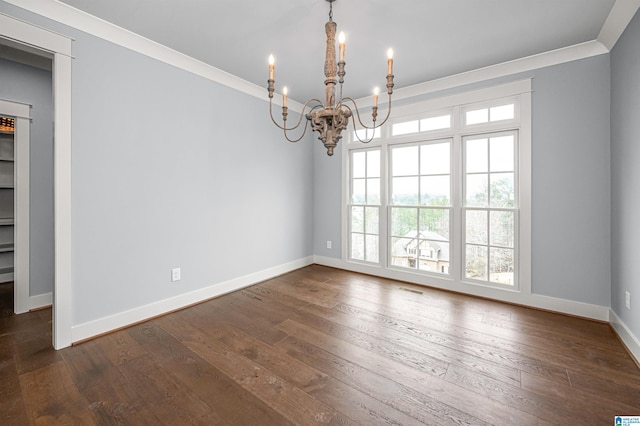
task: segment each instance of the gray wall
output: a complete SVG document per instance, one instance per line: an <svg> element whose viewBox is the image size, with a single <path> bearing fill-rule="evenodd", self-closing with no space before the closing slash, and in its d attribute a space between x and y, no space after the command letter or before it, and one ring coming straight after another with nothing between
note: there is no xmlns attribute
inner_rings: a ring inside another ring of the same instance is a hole
<svg viewBox="0 0 640 426"><path fill-rule="evenodd" d="M341 204L342 190L341 186L342 172L342 147L339 145L345 142L341 140L333 156L328 156L322 142L314 137L313 143L314 149L314 254L327 257L341 258L341 243L342 239L341 232L342 208ZM332 249L327 249L327 241L332 241ZM352 130L350 125L349 130Z"/></svg>
<svg viewBox="0 0 640 426"><path fill-rule="evenodd" d="M609 126L609 99L610 71L609 54L568 63L433 94L414 99L420 101L454 93L526 78L533 78L532 115L532 288L533 293L604 306L610 306L610 236L609 185L610 179ZM326 250L326 239L340 238L341 219L334 214L340 210L341 194L339 165L321 155L315 155L315 253L324 256L340 258L340 250Z"/></svg>
<svg viewBox="0 0 640 426"><path fill-rule="evenodd" d="M29 13L0 1L0 11L73 37L72 89L72 322L76 325L286 263L312 255L313 183L312 148L309 142L288 143L270 121L266 102ZM182 267L182 281L170 283L170 269Z"/></svg>
<svg viewBox="0 0 640 426"><path fill-rule="evenodd" d="M613 310L636 336L640 336L640 280L638 276L640 263L638 259L640 235L640 199L638 195L640 188L640 87L638 80L640 73L640 14L636 14L611 53L612 82L611 103L611 154L612 158L611 183L612 281L611 297ZM625 308L625 290L631 294L631 311Z"/></svg>
<svg viewBox="0 0 640 426"><path fill-rule="evenodd" d="M533 155L532 172L533 176L532 219L532 289L534 293L605 306L610 306L610 164L609 134L610 124L610 71L609 54L539 70L534 73L532 102L533 130L532 139Z"/></svg>
<svg viewBox="0 0 640 426"><path fill-rule="evenodd" d="M81 323L289 262L312 254L312 195L311 147L307 143L291 144L285 142L268 117L268 103L95 38L78 33L74 41L73 84L73 219L74 323ZM182 282L170 283L170 269L182 267Z"/></svg>
<svg viewBox="0 0 640 426"><path fill-rule="evenodd" d="M30 296L52 293L54 284L54 239L53 188L53 108L51 72L20 64L0 58L0 98L32 105L31 113L32 123L30 130L31 143L30 150Z"/></svg>

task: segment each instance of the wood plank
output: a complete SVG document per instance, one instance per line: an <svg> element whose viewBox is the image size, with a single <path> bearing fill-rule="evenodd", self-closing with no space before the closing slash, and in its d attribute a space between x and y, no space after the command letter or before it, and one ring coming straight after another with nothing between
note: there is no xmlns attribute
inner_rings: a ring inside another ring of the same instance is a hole
<svg viewBox="0 0 640 426"><path fill-rule="evenodd" d="M35 370L30 371L19 376L21 390L29 417L34 424L95 424L97 420L89 409L89 403L80 393L73 382L72 377L64 361L58 361Z"/></svg>
<svg viewBox="0 0 640 426"><path fill-rule="evenodd" d="M225 303L223 306L207 303L194 306L193 310L199 312L201 317L205 317L204 324L210 323L214 321L223 321L231 323L235 326L248 334L253 336L267 343L274 343L287 336L280 330L275 329L272 325L282 320L279 317L276 319L265 316L261 312L257 312L247 309L248 303L239 298L235 292L225 296Z"/></svg>
<svg viewBox="0 0 640 426"><path fill-rule="evenodd" d="M552 393L541 395L525 389L515 387L460 367L452 366L447 372L445 379L451 382L483 394L492 399L494 403L507 405L537 416L546 421L556 424L607 424L614 416L599 415L595 418L588 413L587 406L593 402L590 400L588 405L583 402L579 404L574 404L571 399L561 399Z"/></svg>
<svg viewBox="0 0 640 426"><path fill-rule="evenodd" d="M345 384L343 379L337 380L322 373L293 357L227 326L224 335L220 340L238 352L244 355L323 402L339 410L343 409L350 412L350 417L366 424L375 424L384 423L410 425L419 423L415 419L376 399ZM358 410L353 409L358 406Z"/></svg>
<svg viewBox="0 0 640 426"><path fill-rule="evenodd" d="M298 308L293 303L292 298L272 290L264 291L260 285L246 291L258 293L264 298L270 298L269 303L264 303L266 309L275 303L282 302L288 305L280 309L286 310L293 319L292 312L301 313L296 318L305 317L302 321L320 330L335 330L337 325L312 318L309 313L328 321L336 322L372 336L403 346L446 362L458 363L460 365L473 367L513 384L519 384L520 372L518 368L535 364L535 368L542 370L543 366L537 364L528 359L519 360L517 356L475 343L471 344L463 343L467 352L459 350L462 344L444 344L451 339L446 334L435 335L431 330L420 332L426 327L419 327L413 324L403 324L390 317L385 317L375 314L353 311L348 309L343 313L338 307L347 305L341 304L330 310L317 305L308 305ZM547 366L545 372L561 377L566 383L567 379L566 370ZM399 332L389 332L392 325L404 325L404 329ZM522 362L505 366L505 360L516 359ZM359 318L366 318L361 322Z"/></svg>
<svg viewBox="0 0 640 426"><path fill-rule="evenodd" d="M62 351L63 358L70 370L73 381L80 392L88 402L88 407L101 424L142 424L150 422L161 422L161 418L157 417L144 401L117 369L111 368L112 364L108 357L103 351L101 342L95 340L81 344L72 351Z"/></svg>
<svg viewBox="0 0 640 426"><path fill-rule="evenodd" d="M330 380L323 388L314 390L311 394L316 398L334 407L339 411L348 412L350 418L362 425L374 425L378 424L411 426L412 425L418 426L426 424L418 420L398 411L363 392L357 390L349 386L338 380Z"/></svg>
<svg viewBox="0 0 640 426"><path fill-rule="evenodd" d="M470 340L437 330L430 326L422 326L382 314L364 310L340 303L331 313L335 319L337 317L357 328L362 330L363 325L357 320L361 319L372 324L371 328L390 341L399 344L418 350L423 350L433 356L456 365L476 370L513 385L519 385L520 379L520 371L526 371L551 378L561 383L568 383L568 377L565 368L541 361L521 353L498 348L493 345L484 343L481 339ZM316 309L313 313L323 314Z"/></svg>
<svg viewBox="0 0 640 426"><path fill-rule="evenodd" d="M291 335L275 345L293 356L311 365L332 377L340 377L341 381L377 399L382 399L392 406L425 422L442 424L454 422L464 423L471 420L471 424L506 424L537 425L537 418L511 408L507 409L497 406L483 396L451 384L442 379L423 375L406 378L395 375L392 371L378 370L373 371L331 353Z"/></svg>
<svg viewBox="0 0 640 426"><path fill-rule="evenodd" d="M512 384L519 384L521 364L508 365L504 359L509 359L509 354L498 351L492 347L487 348L479 344L459 343L445 334L434 332L427 328L395 320L391 317L387 317L369 313L349 311L345 312L339 308L347 305L340 304L330 310L315 306L307 306L299 310L306 312L306 323L320 330L334 329L338 326L326 322L328 321L356 330L370 336L416 352L425 354L446 363L450 363L474 368ZM566 374L563 369L562 373L566 381Z"/></svg>
<svg viewBox="0 0 640 426"><path fill-rule="evenodd" d="M130 335L126 330L122 330L103 336L103 338L97 340L97 341L105 355L114 365L118 366L147 353L147 351L137 342Z"/></svg>
<svg viewBox="0 0 640 426"><path fill-rule="evenodd" d="M8 358L0 362L0 424L13 425L29 424L29 419L24 401L24 397L21 390L19 378L16 369L15 363L12 358Z"/></svg>
<svg viewBox="0 0 640 426"><path fill-rule="evenodd" d="M373 303L357 299L351 299L345 310L359 310L394 318L417 326L424 327L431 331L454 335L471 343L484 344L514 353L521 354L541 362L566 368L579 365L580 368L605 378L613 376L622 379L628 376L628 372L633 372L632 361L627 353L610 353L610 357L622 357L626 360L628 369L626 372L616 370L614 364L612 368L605 369L600 361L583 357L586 352L594 350L593 345L573 342L568 338L564 340L546 339L543 335L537 336L522 334L509 330L488 328L476 321L458 322L438 321L424 317L417 313L411 313L398 309L393 309ZM563 383L567 380L560 375L555 375L556 379ZM337 304L336 309L341 310L343 305ZM541 375L552 377L542 371ZM631 376L639 378L636 374Z"/></svg>
<svg viewBox="0 0 640 426"><path fill-rule="evenodd" d="M167 332L165 328L182 330L184 322L174 316L165 316L148 324L144 324L128 329L129 333L145 348L158 365L167 370L184 384L184 387L196 394L206 403L223 419L230 424L275 424L290 425L285 419L235 381L190 350Z"/></svg>
<svg viewBox="0 0 640 426"><path fill-rule="evenodd" d="M293 294L299 299L304 302L329 308L334 306L338 301L340 291L327 286L321 282L306 278L300 278L293 280L287 280L286 277L279 277L262 283L262 287L269 288Z"/></svg>
<svg viewBox="0 0 640 426"><path fill-rule="evenodd" d="M119 367L128 382L146 403L152 412L166 424L227 424L219 419L216 412L169 371L158 364L151 355L146 355L135 358Z"/></svg>
<svg viewBox="0 0 640 426"><path fill-rule="evenodd" d="M29 333L19 333L15 335L14 351L17 369L19 374L23 374L59 362L61 358L60 352L53 349L52 344L52 337L50 328L44 328L40 326L29 330Z"/></svg>
<svg viewBox="0 0 640 426"><path fill-rule="evenodd" d="M446 369L448 363L421 352L410 349L403 346L391 344L383 340L320 318L309 315L301 315L292 308L288 310L288 315L292 317L297 314L298 321L304 321L305 324L297 323L308 331L313 333L319 330L328 335L328 334L359 346L370 353L376 353L381 355L407 364L414 368L424 371L428 371L435 375L442 374ZM286 328L286 324L290 321L286 321L277 327L283 331L291 334L291 330ZM270 309L266 303L264 309Z"/></svg>
<svg viewBox="0 0 640 426"><path fill-rule="evenodd" d="M571 387L589 394L593 397L602 397L631 406L636 407L636 411L629 411L640 413L640 385L638 385L637 375L630 374L626 375L626 380L615 377L615 381L605 379L569 368L568 373L570 380Z"/></svg>
<svg viewBox="0 0 640 426"><path fill-rule="evenodd" d="M312 368L308 365L256 339L229 325L223 324L221 327L223 332L219 340L231 349L255 362L270 371L286 380L303 391L308 392L319 389L327 383L328 376Z"/></svg>
<svg viewBox="0 0 640 426"><path fill-rule="evenodd" d="M608 398L604 395L594 395L590 393L574 387L551 382L538 376L523 373L522 382L522 389L533 392L544 397L553 397L569 402L565 405L574 405L576 410L580 410L584 416L589 417L594 420L601 419L604 425L606 417L613 418L621 413L633 413L640 412L640 389L635 389L635 402L629 405L619 401ZM582 407L582 403L576 403L576 401L584 401L586 400L590 401L587 407Z"/></svg>
<svg viewBox="0 0 640 426"><path fill-rule="evenodd" d="M181 339L182 344L219 369L266 403L272 408L293 423L298 424L328 424L337 412L265 368L260 368L260 365L236 353L222 343L211 339L206 333L185 323L179 330L166 330L170 333L175 332L174 337Z"/></svg>
<svg viewBox="0 0 640 426"><path fill-rule="evenodd" d="M356 363L372 371L384 371L398 377L407 378L418 377L421 373L438 377L443 377L446 373L448 365L441 363L432 364L421 359L394 359L354 344L349 341L340 339L291 320L287 320L277 327L289 334L303 340L313 340L318 346L335 355L352 360Z"/></svg>

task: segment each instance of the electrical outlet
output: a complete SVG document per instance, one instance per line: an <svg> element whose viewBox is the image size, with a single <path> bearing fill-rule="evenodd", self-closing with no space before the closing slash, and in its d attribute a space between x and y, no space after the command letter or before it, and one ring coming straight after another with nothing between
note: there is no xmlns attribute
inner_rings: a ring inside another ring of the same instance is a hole
<svg viewBox="0 0 640 426"><path fill-rule="evenodd" d="M327 241L326 245L327 249L332 249L332 241L328 240Z"/></svg>
<svg viewBox="0 0 640 426"><path fill-rule="evenodd" d="M171 271L171 280L172 282L179 281L181 278L181 268L173 268Z"/></svg>
<svg viewBox="0 0 640 426"><path fill-rule="evenodd" d="M625 293L625 305L628 310L630 310L631 309L630 304L630 294L627 290Z"/></svg>

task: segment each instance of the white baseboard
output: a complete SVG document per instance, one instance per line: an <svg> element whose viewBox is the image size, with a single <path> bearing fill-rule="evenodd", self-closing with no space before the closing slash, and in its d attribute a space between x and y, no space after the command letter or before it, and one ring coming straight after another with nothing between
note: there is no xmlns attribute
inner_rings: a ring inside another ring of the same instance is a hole
<svg viewBox="0 0 640 426"><path fill-rule="evenodd" d="M85 323L72 326L72 342L78 342L128 326L173 311L231 292L238 290L277 276L312 264L315 259L311 256L263 270L187 293L178 295L171 298L155 302L126 311L121 312Z"/></svg>
<svg viewBox="0 0 640 426"><path fill-rule="evenodd" d="M331 267L413 283L439 289L467 294L520 305L572 315L602 321L609 321L609 307L602 306L534 294L527 294L519 292L474 285L463 285L449 281L446 285L430 280L428 284L424 282L424 276L367 265L348 262L338 259L319 256L314 256L314 263Z"/></svg>
<svg viewBox="0 0 640 426"><path fill-rule="evenodd" d="M29 296L29 310L39 309L42 308L52 306L53 302L53 295L50 291L50 293L40 294L42 295Z"/></svg>
<svg viewBox="0 0 640 426"><path fill-rule="evenodd" d="M637 364L640 365L640 339L636 336L633 333L622 320L618 316L611 308L610 313L610 323L619 337L627 348L631 355L634 357Z"/></svg>

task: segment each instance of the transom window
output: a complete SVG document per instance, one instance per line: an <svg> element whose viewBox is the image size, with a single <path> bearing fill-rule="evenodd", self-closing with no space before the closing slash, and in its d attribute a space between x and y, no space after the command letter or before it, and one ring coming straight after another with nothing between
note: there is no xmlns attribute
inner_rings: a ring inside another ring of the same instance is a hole
<svg viewBox="0 0 640 426"><path fill-rule="evenodd" d="M515 103L509 103L504 105L467 110L465 113L465 125L471 125L508 120L515 119Z"/></svg>
<svg viewBox="0 0 640 426"><path fill-rule="evenodd" d="M445 114L443 115L438 115L430 117L394 123L391 128L392 136L398 136L421 132L427 132L431 131L451 128L452 119L450 114Z"/></svg>

